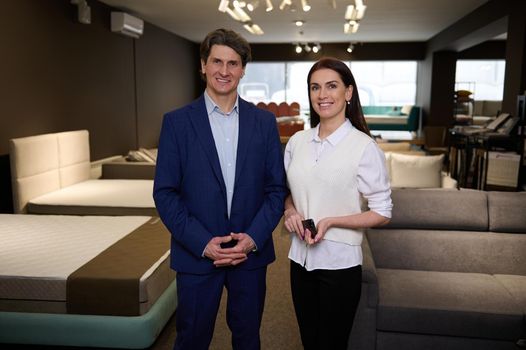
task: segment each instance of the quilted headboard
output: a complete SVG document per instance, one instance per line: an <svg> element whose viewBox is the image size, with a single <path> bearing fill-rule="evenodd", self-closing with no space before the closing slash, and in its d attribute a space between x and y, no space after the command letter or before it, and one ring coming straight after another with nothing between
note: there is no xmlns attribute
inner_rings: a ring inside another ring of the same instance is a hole
<svg viewBox="0 0 526 350"><path fill-rule="evenodd" d="M45 194L89 179L90 175L89 133L86 129L77 131L63 132L11 139L9 145L12 184L13 192L13 204L15 213L22 213L26 212L27 201Z"/></svg>

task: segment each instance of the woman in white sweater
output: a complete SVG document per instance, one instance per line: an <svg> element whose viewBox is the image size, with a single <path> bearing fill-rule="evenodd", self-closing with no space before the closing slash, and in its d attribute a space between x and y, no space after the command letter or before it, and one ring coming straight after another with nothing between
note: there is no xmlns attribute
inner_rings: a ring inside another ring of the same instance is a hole
<svg viewBox="0 0 526 350"><path fill-rule="evenodd" d="M291 195L285 201L285 226L293 234L290 251L292 296L304 349L346 349L361 291L362 239L362 229L385 224L390 221L392 204L390 196L391 192L383 153L371 137L364 118L354 77L348 67L341 61L331 58L323 58L314 64L307 77L312 129L299 132L292 136L286 147L284 158ZM305 229L302 221L306 219L312 219L316 229ZM369 210L361 211L361 196L368 201Z"/></svg>

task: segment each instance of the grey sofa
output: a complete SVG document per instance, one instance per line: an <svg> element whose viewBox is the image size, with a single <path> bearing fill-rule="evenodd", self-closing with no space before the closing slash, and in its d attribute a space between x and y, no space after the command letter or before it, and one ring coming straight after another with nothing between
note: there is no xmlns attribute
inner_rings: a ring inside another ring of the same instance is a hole
<svg viewBox="0 0 526 350"><path fill-rule="evenodd" d="M526 193L488 192L469 190L440 190L405 189L393 191L393 218L388 226L367 231L362 245L364 253L362 295L348 349L492 349L519 349L526 346Z"/></svg>

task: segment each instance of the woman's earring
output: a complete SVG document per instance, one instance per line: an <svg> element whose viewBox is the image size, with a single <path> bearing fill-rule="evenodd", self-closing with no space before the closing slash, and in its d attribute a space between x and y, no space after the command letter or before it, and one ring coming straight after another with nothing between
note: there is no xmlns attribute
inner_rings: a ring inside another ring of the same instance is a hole
<svg viewBox="0 0 526 350"><path fill-rule="evenodd" d="M346 101L347 103L347 105L350 105L350 100Z"/></svg>

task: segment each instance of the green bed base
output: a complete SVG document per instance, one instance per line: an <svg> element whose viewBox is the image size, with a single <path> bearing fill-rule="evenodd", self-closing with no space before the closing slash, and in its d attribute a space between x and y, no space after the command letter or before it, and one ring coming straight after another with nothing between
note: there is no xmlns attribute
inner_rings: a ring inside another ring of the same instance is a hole
<svg viewBox="0 0 526 350"><path fill-rule="evenodd" d="M177 301L176 281L174 280L147 313L143 315L130 317L126 316L109 316L37 313L9 312L0 312L0 343L55 345L91 347L101 347L139 349L147 348L154 342L176 309Z"/></svg>

